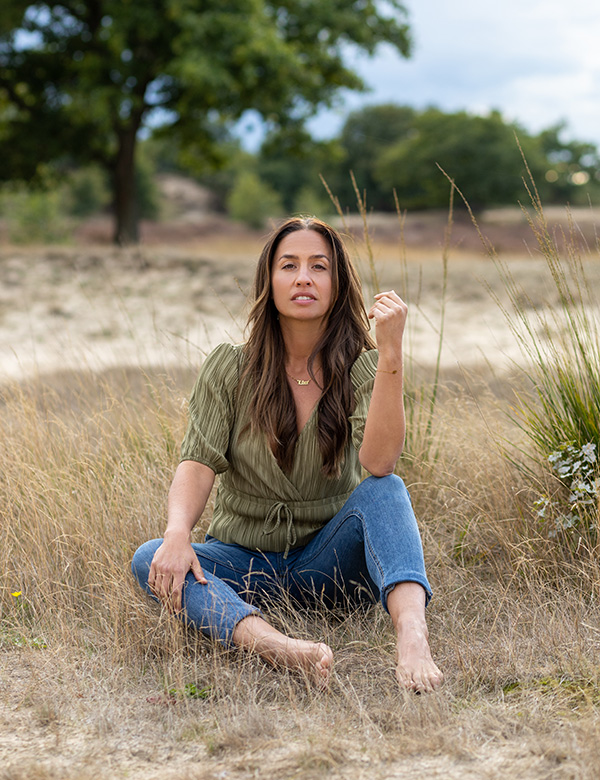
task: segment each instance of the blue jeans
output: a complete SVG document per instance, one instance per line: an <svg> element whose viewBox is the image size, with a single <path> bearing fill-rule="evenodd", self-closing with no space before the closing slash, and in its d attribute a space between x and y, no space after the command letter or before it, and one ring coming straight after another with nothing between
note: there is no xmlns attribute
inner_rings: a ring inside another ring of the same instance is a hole
<svg viewBox="0 0 600 780"><path fill-rule="evenodd" d="M230 645L235 627L239 621L251 614L261 614L259 606L285 592L293 600L303 604L319 602L331 605L380 600L385 608L389 591L399 582L412 581L422 585L429 601L431 591L425 572L421 540L408 493L402 480L393 474L382 478L368 477L353 492L342 508L306 546L290 550L286 559L282 553L253 551L235 544L227 544L207 535L205 542L192 544L208 582L205 586L198 583L191 571L187 575L182 594L182 616L185 622L225 645ZM131 570L141 586L152 595L147 580L152 559L163 539L155 539L144 544L135 552Z"/></svg>

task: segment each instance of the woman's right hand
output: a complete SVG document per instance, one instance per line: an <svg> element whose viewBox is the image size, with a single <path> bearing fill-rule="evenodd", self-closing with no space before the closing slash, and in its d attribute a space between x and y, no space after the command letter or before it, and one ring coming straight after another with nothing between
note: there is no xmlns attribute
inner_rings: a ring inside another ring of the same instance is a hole
<svg viewBox="0 0 600 780"><path fill-rule="evenodd" d="M191 570L194 576L198 582L205 585L207 581L196 555L186 534L185 538L178 536L164 539L162 544L157 550L152 561L148 579L148 583L152 591L165 607L174 612L182 611L182 591L187 573Z"/></svg>

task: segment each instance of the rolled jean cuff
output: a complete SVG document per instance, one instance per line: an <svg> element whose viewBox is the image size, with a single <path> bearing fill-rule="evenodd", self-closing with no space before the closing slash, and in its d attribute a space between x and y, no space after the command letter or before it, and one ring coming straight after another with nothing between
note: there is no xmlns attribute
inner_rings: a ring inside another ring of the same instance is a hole
<svg viewBox="0 0 600 780"><path fill-rule="evenodd" d="M201 584L188 574L183 592L183 609L181 615L183 622L199 631L203 634L227 648L234 648L233 636L236 627L242 620L251 615L264 616L260 609L236 597L231 598L230 593L224 592L223 583L209 573L204 572L209 584ZM200 596L202 603L201 609L189 603ZM198 618L191 618L189 613L202 616Z"/></svg>
<svg viewBox="0 0 600 780"><path fill-rule="evenodd" d="M424 578L422 574L415 572L415 573L403 575L402 577L384 586L381 590L381 602L385 610L389 613L387 605L388 596L395 586L404 582L414 582L422 586L425 592L425 607L427 607L432 597L432 592L429 584L426 578Z"/></svg>

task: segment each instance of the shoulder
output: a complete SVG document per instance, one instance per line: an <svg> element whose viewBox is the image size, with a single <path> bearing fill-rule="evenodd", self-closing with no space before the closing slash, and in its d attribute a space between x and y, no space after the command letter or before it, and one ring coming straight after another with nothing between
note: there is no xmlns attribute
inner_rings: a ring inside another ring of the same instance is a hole
<svg viewBox="0 0 600 780"><path fill-rule="evenodd" d="M374 379L378 361L378 351L374 349L361 353L351 368L351 377L354 387L357 388L366 383Z"/></svg>
<svg viewBox="0 0 600 780"><path fill-rule="evenodd" d="M199 378L205 381L218 381L227 385L236 385L239 379L239 372L244 353L243 345L233 345L229 343L222 343L213 349L206 357L201 367Z"/></svg>

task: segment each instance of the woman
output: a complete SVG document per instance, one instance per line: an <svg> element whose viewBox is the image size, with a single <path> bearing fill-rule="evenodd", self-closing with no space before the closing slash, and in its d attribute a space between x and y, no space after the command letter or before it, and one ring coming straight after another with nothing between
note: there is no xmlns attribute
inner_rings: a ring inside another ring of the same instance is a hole
<svg viewBox="0 0 600 780"><path fill-rule="evenodd" d="M254 651L273 664L303 670L320 684L328 683L334 655L326 644L289 638L266 622L259 605L285 592L296 602L352 603L377 596L390 615L397 634L397 680L402 687L419 692L435 691L444 679L430 653L424 610L430 595L418 529L404 484L393 472L404 445L402 342L408 307L393 291L378 294L367 318L359 280L338 232L319 220L292 218L272 233L260 256L256 274L248 340L243 346L220 345L205 359L190 401L189 422L178 467L169 493L168 522L164 538L146 543L136 553L131 567L142 587L199 630L225 644ZM204 544L191 543L191 532L204 509L217 473L221 476L212 520ZM369 334L369 318L375 322L378 352ZM361 467L372 475L361 482Z"/></svg>

